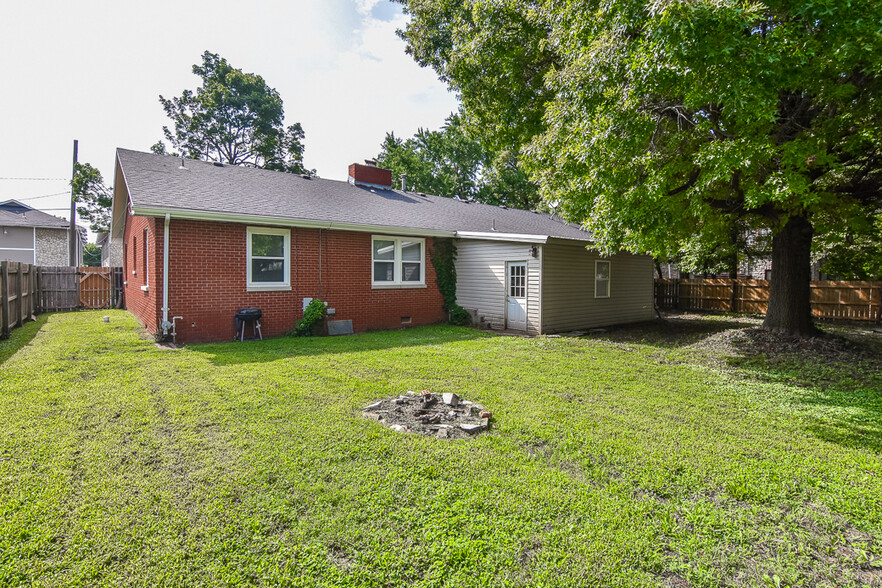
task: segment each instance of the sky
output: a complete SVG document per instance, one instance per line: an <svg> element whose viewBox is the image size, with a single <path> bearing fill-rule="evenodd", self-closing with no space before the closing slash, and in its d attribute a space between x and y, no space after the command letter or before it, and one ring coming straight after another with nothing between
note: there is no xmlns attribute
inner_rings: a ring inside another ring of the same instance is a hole
<svg viewBox="0 0 882 588"><path fill-rule="evenodd" d="M31 0L5 3L0 20L0 71L4 81L0 102L0 200L13 199L68 219L73 140L79 140L78 161L98 167L109 186L113 181L114 152L117 147L146 151L162 137L162 126L170 124L157 98L179 96L184 89L195 90L201 80L191 72L205 50L220 54L235 68L261 75L283 98L287 125L300 121L305 132L305 165L325 178L346 180L348 164L376 156L387 131L406 138L422 127L436 129L457 106L457 100L431 69L420 68L405 52L405 44L394 33L408 22L398 6L385 0L276 0L192 2L154 0L150 2Z"/></svg>

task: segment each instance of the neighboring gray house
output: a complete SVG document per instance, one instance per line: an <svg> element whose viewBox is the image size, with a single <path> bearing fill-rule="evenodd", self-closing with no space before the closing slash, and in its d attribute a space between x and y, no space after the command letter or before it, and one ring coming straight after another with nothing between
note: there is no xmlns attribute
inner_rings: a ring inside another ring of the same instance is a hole
<svg viewBox="0 0 882 588"><path fill-rule="evenodd" d="M121 267L123 263L122 250L122 244L120 240L112 241L109 232L98 232L96 238L96 244L101 250L101 267Z"/></svg>
<svg viewBox="0 0 882 588"><path fill-rule="evenodd" d="M69 221L34 209L16 200L0 201L0 260L6 260L46 266L69 266ZM76 265L82 265L82 254L85 235L82 229L78 227L77 258Z"/></svg>

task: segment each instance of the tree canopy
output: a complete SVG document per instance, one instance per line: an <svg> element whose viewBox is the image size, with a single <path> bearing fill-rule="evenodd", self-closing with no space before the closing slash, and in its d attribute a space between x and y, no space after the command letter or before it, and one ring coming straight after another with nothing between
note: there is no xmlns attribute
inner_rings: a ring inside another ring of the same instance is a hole
<svg viewBox="0 0 882 588"><path fill-rule="evenodd" d="M416 61L434 67L462 97L463 107L489 142L516 144L544 197L559 203L564 214L593 231L599 247L608 253L623 248L669 258L699 240L706 247L728 244L732 225L771 229L773 265L770 305L765 327L800 334L812 334L809 301L809 259L812 240L838 233L847 241L849 234L873 224L882 195L882 18L876 1L802 0L764 3L742 0L657 2L577 0L564 3L555 1L399 0L413 17L403 34Z"/></svg>
<svg viewBox="0 0 882 588"><path fill-rule="evenodd" d="M94 243L88 243L84 246L83 253L83 264L88 267L101 267L101 248Z"/></svg>
<svg viewBox="0 0 882 588"><path fill-rule="evenodd" d="M180 96L171 98L159 97L164 110L173 123L174 129L163 127L163 134L175 151L187 157L303 174L304 132L299 122L285 128L283 103L279 93L268 85L261 76L234 68L223 58L207 51L202 56L202 65L193 65L193 73L201 77L202 82L195 92L185 89ZM154 152L167 153L165 144L161 140L152 147Z"/></svg>
<svg viewBox="0 0 882 588"><path fill-rule="evenodd" d="M391 133L387 134L377 159L380 164L393 172L393 180L397 186L402 175L406 175L408 186L414 190L447 197L455 197L517 208L532 209L539 205L538 189L519 165L517 155L509 151L491 153L471 134L459 114L451 114L441 129L434 131L421 128L412 138L402 139Z"/></svg>
<svg viewBox="0 0 882 588"><path fill-rule="evenodd" d="M76 203L76 211L80 218L90 223L90 230L99 232L110 230L112 198L112 190L105 186L103 177L100 171L88 163L75 163L75 172L71 183L73 195Z"/></svg>

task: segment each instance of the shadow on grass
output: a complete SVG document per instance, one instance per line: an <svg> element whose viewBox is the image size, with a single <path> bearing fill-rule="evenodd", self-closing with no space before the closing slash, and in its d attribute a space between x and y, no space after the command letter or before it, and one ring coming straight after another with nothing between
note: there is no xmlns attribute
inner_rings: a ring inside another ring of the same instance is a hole
<svg viewBox="0 0 882 588"><path fill-rule="evenodd" d="M807 414L806 429L821 439L847 447L870 450L876 452L882 451L882 337L851 333L810 340L802 350L796 346L777 345L774 349L758 349L754 343L746 340L736 344L740 356L730 358L730 362L757 379L788 384L796 388L797 392L790 401Z"/></svg>
<svg viewBox="0 0 882 588"><path fill-rule="evenodd" d="M668 316L664 320L609 328L603 333L590 334L585 338L593 340L646 345L665 352L693 347L696 353L688 355L690 362L702 363L708 358L724 362L737 369L745 380L788 384L794 392L786 401L803 415L805 429L819 438L842 446L882 452L882 335L866 334L867 324L819 324L827 336L806 340L777 335L758 329L759 321L745 317L687 314ZM740 329L734 336L719 338L713 336L732 329Z"/></svg>
<svg viewBox="0 0 882 588"><path fill-rule="evenodd" d="M42 314L34 321L28 322L23 326L11 332L10 337L4 340L0 340L0 366L2 364L24 346L31 342L36 335L48 321L48 314Z"/></svg>
<svg viewBox="0 0 882 588"><path fill-rule="evenodd" d="M455 342L481 339L491 337L488 333L475 329L443 325L390 331L382 331L353 335L334 337L282 337L258 341L253 341L210 344L188 345L189 349L207 355L212 363L219 366L271 362L290 357L303 357L333 354L346 354L450 343Z"/></svg>
<svg viewBox="0 0 882 588"><path fill-rule="evenodd" d="M591 333L585 338L620 343L639 343L666 349L674 349L691 345L723 331L751 326L743 320L731 319L723 316L705 317L700 318L694 315L668 317L664 319L629 325L607 327L604 333Z"/></svg>

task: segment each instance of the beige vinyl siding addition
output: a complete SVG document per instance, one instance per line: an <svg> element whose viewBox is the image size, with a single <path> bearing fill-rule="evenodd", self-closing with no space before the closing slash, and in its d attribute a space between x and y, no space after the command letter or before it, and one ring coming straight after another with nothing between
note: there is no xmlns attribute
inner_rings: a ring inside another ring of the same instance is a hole
<svg viewBox="0 0 882 588"><path fill-rule="evenodd" d="M549 242L544 248L542 270L542 318L543 332L549 333L652 320L654 314L652 257L621 252L611 257L603 257L581 245L574 245ZM610 260L609 298L595 298L595 260Z"/></svg>
<svg viewBox="0 0 882 588"><path fill-rule="evenodd" d="M472 313L479 323L494 329L502 329L505 325L506 299L506 261L527 261L527 334L538 334L541 329L541 316L540 293L542 274L542 245L537 245L537 258L530 256L531 243L471 240L461 239L456 242L457 250L456 268L457 276L457 303Z"/></svg>

